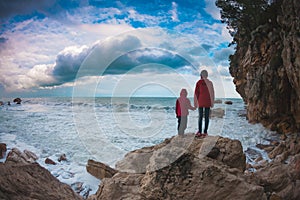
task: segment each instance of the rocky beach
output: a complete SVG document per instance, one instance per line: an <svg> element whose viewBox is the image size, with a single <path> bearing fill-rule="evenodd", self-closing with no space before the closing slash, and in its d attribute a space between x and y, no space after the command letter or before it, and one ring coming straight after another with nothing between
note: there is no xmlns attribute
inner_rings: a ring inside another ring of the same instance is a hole
<svg viewBox="0 0 300 200"><path fill-rule="evenodd" d="M194 134L187 134L183 136L174 136L157 145L135 150L126 154L124 158L116 163L116 168L111 168L107 164L97 161L89 160L86 167L88 172L102 180L98 190L94 195L79 196L69 185L61 183L44 168L35 162L36 158L34 153L27 151L21 152L17 149L13 149L8 153L5 163L0 163L0 174L2 178L0 182L0 199L81 199L85 198L90 200L133 199L141 200L152 199L251 199L300 199L300 153L299 136L289 136L279 143L259 146L267 151L271 161L267 161L257 157L255 166L248 165L240 141L221 137L211 136L195 140ZM80 187L77 192L80 193Z"/></svg>
<svg viewBox="0 0 300 200"><path fill-rule="evenodd" d="M62 199L115 200L155 200L160 199L175 200L179 199L188 200L202 199L207 200L296 200L300 199L300 41L299 37L300 19L300 3L296 0L277 0L272 2L272 6L256 15L260 18L254 26L245 27L239 22L234 37L234 41L236 46L235 53L230 56L230 72L234 79L234 83L245 104L246 112L241 114L252 124L261 124L266 128L275 132L278 139L266 138L268 142L261 143L257 142L255 148L243 149L242 142L236 139L215 135L211 133L206 138L195 138L193 133L187 133L183 136L171 136L153 145L148 145L147 138L136 143L143 143L143 147L128 151L114 166L98 157L89 159L85 165L86 171L101 181L96 192L92 195L79 183L72 186L61 182L46 169L37 163L38 157L35 152L27 150L22 151L15 147L8 149L5 143L0 143L0 157L6 160L0 164L0 199L9 199L13 200L24 199ZM46 161L45 165L54 165L72 156L72 152L63 152L57 160L50 159ZM214 113L222 118L224 114L221 108ZM237 135L243 135L245 130L235 130ZM120 139L113 138L117 145L121 145ZM231 101L227 101L223 104L234 106ZM40 117L38 112L31 117ZM223 4L218 4L221 9ZM67 116L71 116L68 110Z"/></svg>

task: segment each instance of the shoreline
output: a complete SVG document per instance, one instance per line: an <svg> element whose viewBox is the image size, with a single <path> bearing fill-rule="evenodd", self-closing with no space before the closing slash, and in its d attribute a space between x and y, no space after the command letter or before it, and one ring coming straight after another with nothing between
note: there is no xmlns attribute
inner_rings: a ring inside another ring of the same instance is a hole
<svg viewBox="0 0 300 200"><path fill-rule="evenodd" d="M47 170L55 177L61 182L69 185L75 192L81 191L78 193L82 196L85 196L87 191L91 196L97 192L98 186L102 181L95 177L86 171L87 161L85 166L79 165L69 160L64 161L60 162L57 161L58 157L57 155L53 155L46 158L53 160L56 164L55 165L47 164L45 162L45 158L38 158L36 162ZM267 160L262 156L258 154L263 152L268 156L268 152L261 148L259 153L258 151L255 152L251 151L247 152L248 148L247 150L243 150L248 160L248 156L252 158L251 164L246 161L247 167L246 171L244 173L254 172L259 169L265 167L268 163L272 162L272 159ZM0 162L4 163L8 154L13 148L17 148L21 150L21 151L28 150L35 153L39 154L40 150L34 147L24 143L21 144L23 145L21 148L20 144L13 147L11 144L8 144L7 149L7 153L5 154L5 158L1 159ZM273 149L275 148L277 143L273 144ZM150 146L145 146L142 148L147 148ZM80 185L80 188L76 187L76 185ZM265 145L270 148L271 145ZM68 155L65 156L68 158Z"/></svg>

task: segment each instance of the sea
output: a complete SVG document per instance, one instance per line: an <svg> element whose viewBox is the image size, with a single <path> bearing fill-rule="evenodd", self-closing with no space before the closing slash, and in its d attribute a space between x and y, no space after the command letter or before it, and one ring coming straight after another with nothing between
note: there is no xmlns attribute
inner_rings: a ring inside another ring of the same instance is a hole
<svg viewBox="0 0 300 200"><path fill-rule="evenodd" d="M166 139L177 135L177 119L175 113L175 106L176 98L170 97L119 97L73 98L22 98L22 103L18 105L13 103L9 106L6 102L12 99L0 99L6 104L0 107L0 142L7 144L8 151L16 147L22 151L26 149L36 154L40 158L36 161L48 170L62 182L70 185L76 191L76 185L81 185L80 194L93 194L97 191L100 181L86 171L87 160L91 159L102 162L114 167L115 163L123 158L126 153L133 150L160 143ZM241 141L244 151L251 149L263 151L257 148L255 144L268 144L270 140L278 140L278 135L259 124L250 124L246 118L246 106L241 99L219 99L219 103L216 103L213 109L224 111L224 115L211 117L208 133L210 135L226 137ZM185 133L196 133L198 129L198 111L189 111L188 125ZM46 157L56 161L56 165L45 164ZM66 154L67 161L57 161L61 154ZM248 162L252 162L251 157L246 153ZM269 159L265 153L261 152L265 159ZM231 100L231 105L224 103ZM5 158L0 161L5 162Z"/></svg>

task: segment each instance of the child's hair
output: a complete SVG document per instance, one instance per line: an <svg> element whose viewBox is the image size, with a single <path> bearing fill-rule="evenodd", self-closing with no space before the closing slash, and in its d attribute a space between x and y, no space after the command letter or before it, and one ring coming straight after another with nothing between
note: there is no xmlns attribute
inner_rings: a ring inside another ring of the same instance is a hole
<svg viewBox="0 0 300 200"><path fill-rule="evenodd" d="M180 96L185 96L186 98L187 94L187 90L183 88L182 90L181 88Z"/></svg>
<svg viewBox="0 0 300 200"><path fill-rule="evenodd" d="M208 73L207 70L202 70L200 74L201 77L206 78L208 77Z"/></svg>

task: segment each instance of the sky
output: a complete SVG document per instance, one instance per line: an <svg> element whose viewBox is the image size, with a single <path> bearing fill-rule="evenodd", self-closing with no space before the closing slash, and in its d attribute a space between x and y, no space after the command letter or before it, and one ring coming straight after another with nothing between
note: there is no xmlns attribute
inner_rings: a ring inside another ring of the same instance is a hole
<svg viewBox="0 0 300 200"><path fill-rule="evenodd" d="M181 89L187 88L189 96L193 96L193 91L201 70L206 69L209 73L209 79L213 81L217 98L241 98L235 90L232 78L229 73L229 65L228 56L234 53L234 46L228 47L232 39L227 30L226 25L221 23L219 10L215 5L214 0L122 0L118 1L102 0L1 0L0 5L0 98L11 97L19 97L86 96L90 97L113 96L178 96Z"/></svg>

